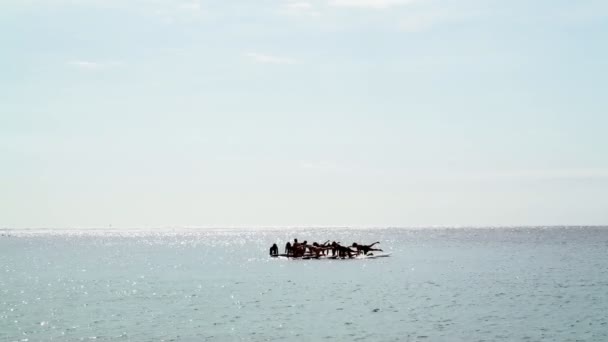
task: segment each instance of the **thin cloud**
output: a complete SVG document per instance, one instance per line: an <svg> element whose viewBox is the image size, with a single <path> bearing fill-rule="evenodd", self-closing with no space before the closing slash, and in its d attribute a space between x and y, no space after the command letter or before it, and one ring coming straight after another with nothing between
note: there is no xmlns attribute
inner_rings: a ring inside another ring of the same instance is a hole
<svg viewBox="0 0 608 342"><path fill-rule="evenodd" d="M176 1L159 2L152 13L163 22L170 25L175 24L188 24L197 22L204 18L208 14L205 7L201 3L199 0L188 0L175 3Z"/></svg>
<svg viewBox="0 0 608 342"><path fill-rule="evenodd" d="M608 179L608 168L558 168L556 169L541 169L521 170L506 174L506 176L517 178L522 178L546 180L593 180Z"/></svg>
<svg viewBox="0 0 608 342"><path fill-rule="evenodd" d="M179 4L177 8L180 10L197 11L201 11L202 8L200 3L198 2L185 2L180 4Z"/></svg>
<svg viewBox="0 0 608 342"><path fill-rule="evenodd" d="M306 11L311 10L313 6L312 5L311 3L307 2L291 2L287 4L284 7L291 10Z"/></svg>
<svg viewBox="0 0 608 342"><path fill-rule="evenodd" d="M415 0L329 0L329 5L336 7L364 8L373 9L386 9L392 7L409 4L415 2Z"/></svg>
<svg viewBox="0 0 608 342"><path fill-rule="evenodd" d="M90 70L96 70L109 68L121 66L124 64L120 62L100 62L96 61L78 60L73 60L66 63L70 66L81 69Z"/></svg>
<svg viewBox="0 0 608 342"><path fill-rule="evenodd" d="M337 169L337 166L333 163L328 162L324 161L302 161L299 163L299 167L304 169L321 170L330 170Z"/></svg>
<svg viewBox="0 0 608 342"><path fill-rule="evenodd" d="M402 19L400 21L396 26L401 30L407 32L419 32L427 30L431 28L448 20L448 16L445 12L441 11L426 11L428 12L423 12L408 14Z"/></svg>
<svg viewBox="0 0 608 342"><path fill-rule="evenodd" d="M289 2L283 5L280 12L284 14L292 15L315 16L319 16L320 14L310 2L300 1L294 2Z"/></svg>
<svg viewBox="0 0 608 342"><path fill-rule="evenodd" d="M84 69L97 69L101 67L101 64L96 62L77 60L73 61L68 62L68 65Z"/></svg>
<svg viewBox="0 0 608 342"><path fill-rule="evenodd" d="M494 182L499 181L601 181L608 180L608 168L555 168L551 169L516 169L500 171L493 171L489 170L474 172L463 172L453 171L449 174L427 170L415 175L420 178L445 179L455 181L490 181Z"/></svg>
<svg viewBox="0 0 608 342"><path fill-rule="evenodd" d="M269 64L296 64L296 61L294 59L283 57L272 55L253 52L245 53L245 56L258 63Z"/></svg>

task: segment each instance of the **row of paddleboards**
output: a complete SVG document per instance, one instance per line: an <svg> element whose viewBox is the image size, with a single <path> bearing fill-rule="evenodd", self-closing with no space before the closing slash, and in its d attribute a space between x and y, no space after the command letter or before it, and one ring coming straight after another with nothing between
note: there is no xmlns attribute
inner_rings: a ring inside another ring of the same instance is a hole
<svg viewBox="0 0 608 342"><path fill-rule="evenodd" d="M289 256L285 254L281 254L274 256L270 256L272 257L282 259L309 260L313 259L314 260L363 260L380 258L389 257L392 253L383 253L385 254L363 255L359 255L351 258L345 257L347 258L340 258L337 256L321 256L317 257L313 256L295 257Z"/></svg>

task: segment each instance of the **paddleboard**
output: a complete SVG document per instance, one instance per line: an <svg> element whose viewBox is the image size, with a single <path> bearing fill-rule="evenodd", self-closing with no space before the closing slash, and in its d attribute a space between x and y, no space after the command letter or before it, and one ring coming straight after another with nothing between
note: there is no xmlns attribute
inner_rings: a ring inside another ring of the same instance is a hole
<svg viewBox="0 0 608 342"><path fill-rule="evenodd" d="M374 259L379 258L388 257L392 254L390 253L384 253L384 254L366 255L364 255L356 257L356 258L365 259Z"/></svg>
<svg viewBox="0 0 608 342"><path fill-rule="evenodd" d="M366 255L361 255L351 258L340 258L337 256L318 256L320 257L312 256L308 256L300 257L296 258L282 254L276 255L270 257L285 259L296 259L309 260L313 259L320 260L360 260L373 259L387 257L391 256L391 253L382 253L384 254Z"/></svg>

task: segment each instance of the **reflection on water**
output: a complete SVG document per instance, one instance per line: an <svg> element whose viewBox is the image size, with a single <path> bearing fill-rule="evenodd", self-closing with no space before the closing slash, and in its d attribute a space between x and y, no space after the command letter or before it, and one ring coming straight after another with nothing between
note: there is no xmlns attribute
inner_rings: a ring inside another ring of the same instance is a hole
<svg viewBox="0 0 608 342"><path fill-rule="evenodd" d="M560 340L606 341L608 332L608 258L605 252L608 242L608 228L511 228L507 229L345 229L195 230L40 230L0 231L0 295L0 341L75 340L247 340L365 340L399 341ZM393 253L391 257L371 260L280 260L267 258L269 245L276 243L282 248L286 241L295 237L301 240L322 242L329 239L344 243L381 241L380 248Z"/></svg>

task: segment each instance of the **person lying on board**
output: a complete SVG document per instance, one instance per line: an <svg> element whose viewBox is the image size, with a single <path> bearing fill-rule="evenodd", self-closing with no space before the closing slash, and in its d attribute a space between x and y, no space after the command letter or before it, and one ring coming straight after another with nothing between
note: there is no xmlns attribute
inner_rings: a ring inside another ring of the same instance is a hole
<svg viewBox="0 0 608 342"><path fill-rule="evenodd" d="M355 243L352 244L352 247L356 248L357 252L357 256L358 255L362 253L365 255L366 255L371 251L383 251L382 249L376 248L372 248L374 245L380 243L379 241L377 242L375 242L370 245L363 245Z"/></svg>
<svg viewBox="0 0 608 342"><path fill-rule="evenodd" d="M278 256L279 251L278 247L275 242L275 245L274 243L270 249L269 254L270 252L270 256Z"/></svg>
<svg viewBox="0 0 608 342"><path fill-rule="evenodd" d="M328 240L322 244L316 243L318 242L313 242L312 246L316 247L320 247L323 248L321 252L324 255L326 255L326 251L332 248L329 245L329 240Z"/></svg>
<svg viewBox="0 0 608 342"><path fill-rule="evenodd" d="M353 250L349 247L345 246L342 246L338 243L334 242L333 241L332 246L336 251L338 255L338 257L343 258L347 257L352 258L355 254L356 256L357 251Z"/></svg>
<svg viewBox="0 0 608 342"><path fill-rule="evenodd" d="M319 246L316 242L312 244L314 245L308 245L306 246L312 256L319 258L321 255L325 255L327 250L331 249L331 247Z"/></svg>

